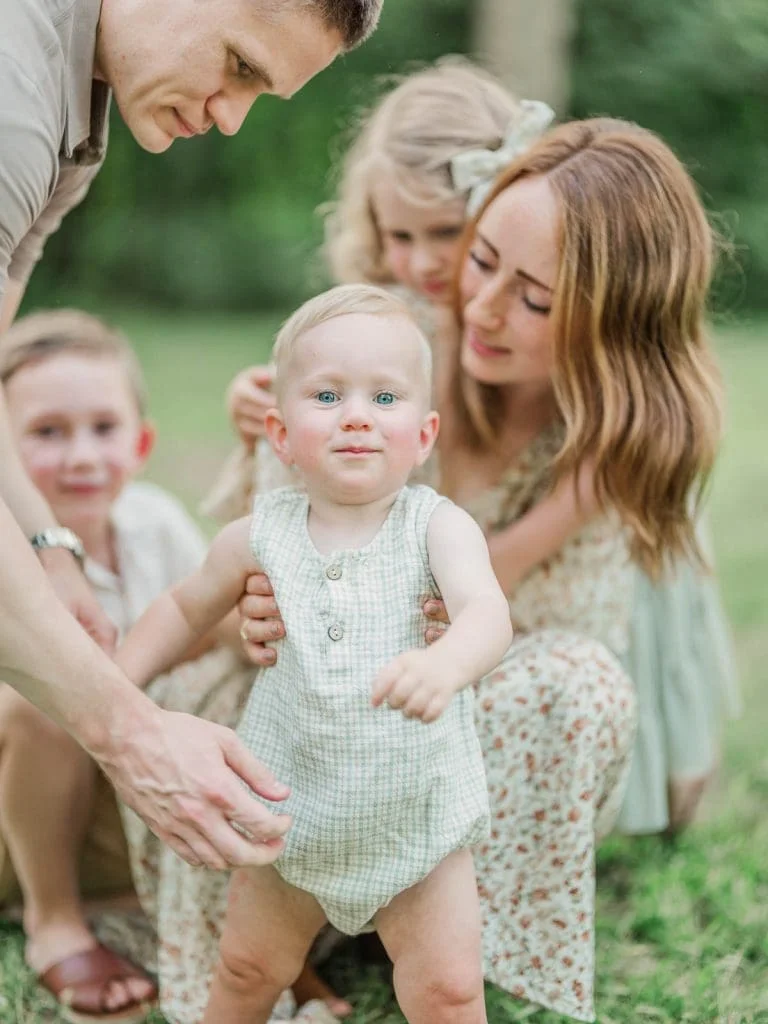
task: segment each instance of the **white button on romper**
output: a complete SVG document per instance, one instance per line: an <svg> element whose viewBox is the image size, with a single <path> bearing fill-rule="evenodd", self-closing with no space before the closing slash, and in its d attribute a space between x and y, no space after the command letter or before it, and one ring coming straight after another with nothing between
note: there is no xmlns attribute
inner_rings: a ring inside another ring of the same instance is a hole
<svg viewBox="0 0 768 1024"><path fill-rule="evenodd" d="M451 851L478 843L488 835L488 798L481 751L474 727L472 686L459 692L437 722L426 725L387 707L374 708L371 703L372 684L379 670L399 653L425 645L423 602L438 593L428 565L426 537L429 518L442 499L429 487L415 486L402 489L375 538L365 548L320 555L307 532L308 500L303 489L287 487L256 497L250 543L254 556L269 576L286 628L276 667L258 671L239 732L248 747L291 787L291 797L276 807L294 816L285 849L275 866L286 881L314 895L332 924L347 935L370 929L373 915L399 893L425 877Z"/></svg>

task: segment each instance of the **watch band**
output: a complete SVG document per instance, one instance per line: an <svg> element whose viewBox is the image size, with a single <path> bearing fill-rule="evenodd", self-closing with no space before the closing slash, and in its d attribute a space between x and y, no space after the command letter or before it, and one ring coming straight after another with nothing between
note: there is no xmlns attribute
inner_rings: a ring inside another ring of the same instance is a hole
<svg viewBox="0 0 768 1024"><path fill-rule="evenodd" d="M85 561L85 551L81 540L73 531L65 527L54 527L41 531L29 539L32 546L36 551L53 548L62 548L70 552L78 562L82 569Z"/></svg>

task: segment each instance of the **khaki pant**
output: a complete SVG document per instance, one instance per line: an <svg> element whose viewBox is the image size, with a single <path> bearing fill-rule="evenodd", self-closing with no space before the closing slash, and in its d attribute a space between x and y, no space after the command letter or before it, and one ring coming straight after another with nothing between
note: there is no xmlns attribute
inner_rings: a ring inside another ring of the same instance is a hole
<svg viewBox="0 0 768 1024"><path fill-rule="evenodd" d="M93 811L81 852L79 869L81 892L84 896L103 896L131 890L132 886L127 845L113 789L105 777L99 772L96 780ZM16 875L3 834L0 831L0 906L19 903L21 896Z"/></svg>

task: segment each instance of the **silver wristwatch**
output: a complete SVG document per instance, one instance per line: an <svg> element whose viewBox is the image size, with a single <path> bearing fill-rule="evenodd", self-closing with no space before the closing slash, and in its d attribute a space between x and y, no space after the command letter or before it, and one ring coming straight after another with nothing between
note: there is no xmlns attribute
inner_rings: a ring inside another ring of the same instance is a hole
<svg viewBox="0 0 768 1024"><path fill-rule="evenodd" d="M56 527L46 529L34 535L30 540L32 547L37 551L53 548L63 548L71 553L82 568L85 560L85 552L81 539L71 530L64 527Z"/></svg>

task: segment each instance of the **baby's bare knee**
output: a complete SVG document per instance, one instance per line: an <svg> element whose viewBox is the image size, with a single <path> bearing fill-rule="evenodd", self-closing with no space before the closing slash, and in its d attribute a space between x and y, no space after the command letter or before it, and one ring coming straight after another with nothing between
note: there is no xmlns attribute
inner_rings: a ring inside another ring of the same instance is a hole
<svg viewBox="0 0 768 1024"><path fill-rule="evenodd" d="M484 985L480 962L474 963L474 957L442 965L425 978L426 993L429 1003L433 1006L434 1020L451 1020L458 1015L461 1020L461 1011L482 1002L484 998Z"/></svg>
<svg viewBox="0 0 768 1024"><path fill-rule="evenodd" d="M268 954L264 951L254 952L224 940L221 944L217 971L220 982L233 995L246 998L253 997L256 993L273 994L276 1000L282 991L291 986L298 976L303 965L301 958L295 958L276 949Z"/></svg>

